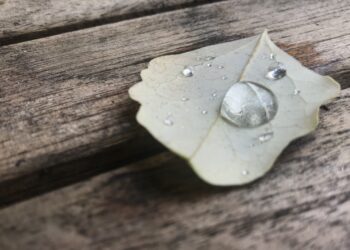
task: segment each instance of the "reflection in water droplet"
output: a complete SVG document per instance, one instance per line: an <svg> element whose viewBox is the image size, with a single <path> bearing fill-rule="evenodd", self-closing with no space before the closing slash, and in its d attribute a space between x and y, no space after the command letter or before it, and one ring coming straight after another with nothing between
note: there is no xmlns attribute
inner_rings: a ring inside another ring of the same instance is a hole
<svg viewBox="0 0 350 250"><path fill-rule="evenodd" d="M188 101L190 99L186 97L182 97L181 100L184 102Z"/></svg>
<svg viewBox="0 0 350 250"><path fill-rule="evenodd" d="M165 119L164 119L163 123L167 126L172 126L174 123L169 117Z"/></svg>
<svg viewBox="0 0 350 250"><path fill-rule="evenodd" d="M242 175L248 175L249 173L249 171L245 170L243 170L242 173Z"/></svg>
<svg viewBox="0 0 350 250"><path fill-rule="evenodd" d="M266 78L270 79L271 80L277 80L282 78L286 76L287 69L286 71L285 65L279 62L273 62L268 69L268 74L267 72Z"/></svg>
<svg viewBox="0 0 350 250"><path fill-rule="evenodd" d="M228 91L225 96L221 106L221 115L226 119L235 125L239 127L256 127L266 123L273 119L277 111L278 106L277 101L274 95L271 91L257 83L251 82L246 82L238 82L232 85L232 86Z"/></svg>
<svg viewBox="0 0 350 250"><path fill-rule="evenodd" d="M183 69L182 73L185 77L189 77L193 76L193 72L192 69L191 69L187 67L184 69Z"/></svg>
<svg viewBox="0 0 350 250"><path fill-rule="evenodd" d="M213 64L209 63L208 62L207 67L212 67L212 65Z"/></svg>
<svg viewBox="0 0 350 250"><path fill-rule="evenodd" d="M227 80L229 78L226 76L222 76L221 80L222 79L223 80Z"/></svg>
<svg viewBox="0 0 350 250"><path fill-rule="evenodd" d="M203 115L205 115L209 112L206 110L202 110L201 113Z"/></svg>
<svg viewBox="0 0 350 250"><path fill-rule="evenodd" d="M259 139L259 141L263 143L268 141L272 139L274 134L273 132L270 132L260 135L258 139Z"/></svg>
<svg viewBox="0 0 350 250"><path fill-rule="evenodd" d="M302 92L300 90L296 89L294 91L294 95L298 95Z"/></svg>

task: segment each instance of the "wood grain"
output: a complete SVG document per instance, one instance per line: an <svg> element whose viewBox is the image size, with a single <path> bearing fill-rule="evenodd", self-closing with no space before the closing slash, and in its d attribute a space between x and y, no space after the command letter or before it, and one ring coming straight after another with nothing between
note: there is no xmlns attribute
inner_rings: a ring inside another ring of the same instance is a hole
<svg viewBox="0 0 350 250"><path fill-rule="evenodd" d="M16 249L146 249L185 249L225 249L229 250L242 249L350 249L350 185L350 131L349 127L350 89L342 91L341 97L328 106L328 111L322 111L320 127L317 131L295 142L285 151L269 174L256 182L247 186L232 188L215 188L201 182L184 162L169 153L164 153L92 179L7 208L0 211L0 248L9 250Z"/></svg>
<svg viewBox="0 0 350 250"><path fill-rule="evenodd" d="M339 80L343 88L349 87L350 39L350 8L346 3L333 0L329 1L303 0L282 2L275 0L242 2L234 0L203 5L77 31L0 48L0 205L7 204L39 190L48 189L48 182L54 188L84 178L90 175L126 164L153 154L162 148L136 124L134 117L137 105L128 98L127 89L140 80L139 74L151 58L167 54L183 52L215 43L232 40L260 33L265 28L270 28L272 39L307 66L323 74L329 74ZM92 159L99 159L95 163Z"/></svg>
<svg viewBox="0 0 350 250"><path fill-rule="evenodd" d="M185 7L198 5L214 1L202 0L169 0L165 1L159 0L91 0L87 1L73 0L63 0L59 1L51 0L0 0L0 45L15 43L42 37L100 25L157 13L169 11Z"/></svg>

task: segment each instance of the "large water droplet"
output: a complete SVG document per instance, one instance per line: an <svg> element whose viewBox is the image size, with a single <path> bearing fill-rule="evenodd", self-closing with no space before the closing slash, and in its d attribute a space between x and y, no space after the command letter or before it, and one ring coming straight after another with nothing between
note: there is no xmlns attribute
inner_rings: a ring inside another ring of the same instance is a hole
<svg viewBox="0 0 350 250"><path fill-rule="evenodd" d="M185 67L187 68L183 69L182 73L185 77L189 77L193 76L193 72L191 68Z"/></svg>
<svg viewBox="0 0 350 250"><path fill-rule="evenodd" d="M286 74L287 71L285 65L279 62L275 62L271 64L268 69L268 74L267 72L266 78L270 79L271 80L277 80L283 78Z"/></svg>
<svg viewBox="0 0 350 250"><path fill-rule="evenodd" d="M276 113L278 108L277 101L274 95L271 91L257 83L251 82L243 82L236 82L227 92L222 103L221 110L221 115L226 119L232 123L239 127L256 127L264 124L272 120Z"/></svg>

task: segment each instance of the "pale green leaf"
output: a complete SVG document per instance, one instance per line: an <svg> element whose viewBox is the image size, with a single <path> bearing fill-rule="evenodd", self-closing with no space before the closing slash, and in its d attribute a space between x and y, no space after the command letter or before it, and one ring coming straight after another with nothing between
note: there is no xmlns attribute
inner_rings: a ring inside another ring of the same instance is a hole
<svg viewBox="0 0 350 250"><path fill-rule="evenodd" d="M299 62L278 48L269 38L265 31L262 35L227 43L210 46L186 53L156 58L150 62L148 69L142 71L142 82L135 85L129 90L131 98L142 104L136 118L152 135L169 149L187 160L199 176L205 181L214 185L239 185L251 182L265 174L269 170L280 153L291 141L314 130L318 123L318 112L320 105L337 96L340 88L338 83L329 77L319 75L302 66ZM237 105L246 100L255 99L254 108L267 111L259 119L263 122L270 106L265 105L271 93L276 102L276 112L272 111L267 115L271 120L261 125L250 127L240 122L230 122L228 118L220 114L224 98L230 89L229 95L238 97ZM283 63L287 70L286 76L276 81L265 78L269 67L274 60ZM264 89L258 92L254 84L239 86L238 81L244 81L256 83ZM184 76L183 71L186 67L192 70L193 76ZM271 52L276 58L270 58Z"/></svg>

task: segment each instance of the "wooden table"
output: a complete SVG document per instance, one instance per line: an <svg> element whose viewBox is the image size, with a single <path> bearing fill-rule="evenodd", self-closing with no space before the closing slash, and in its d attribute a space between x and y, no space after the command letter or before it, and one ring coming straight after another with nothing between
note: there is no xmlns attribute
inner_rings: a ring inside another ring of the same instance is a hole
<svg viewBox="0 0 350 250"><path fill-rule="evenodd" d="M292 1L270 0L226 1L194 0L60 0L0 0L0 207L0 249L129 249L210 249L214 250L259 249L350 249L350 5L349 1L331 0L298 0ZM261 33L265 28L269 28L271 37L280 46L307 66L320 73L330 75L340 82L342 87L341 96L322 108L320 126L315 132L292 143L284 152L271 172L263 178L247 186L231 188L215 188L201 182L184 162L167 151L135 122L136 103L130 100L127 94L128 88L140 80L140 72L152 58L167 54L180 53L208 45L237 39Z"/></svg>

